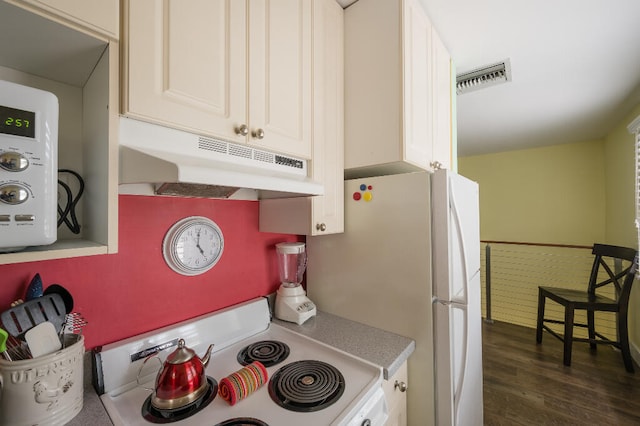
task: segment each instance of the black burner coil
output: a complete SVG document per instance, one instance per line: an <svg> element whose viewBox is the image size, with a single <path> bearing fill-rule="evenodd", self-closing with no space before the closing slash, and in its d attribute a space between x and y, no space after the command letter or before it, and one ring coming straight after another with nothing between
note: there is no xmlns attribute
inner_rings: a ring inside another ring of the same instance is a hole
<svg viewBox="0 0 640 426"><path fill-rule="evenodd" d="M207 376L207 381L209 386L206 392L199 398L195 401L183 407L172 409L156 409L151 403L151 399L152 395L146 398L141 410L143 418L151 423L160 424L165 424L179 421L187 418L195 414L209 405L213 401L217 394L218 388L218 384L216 380L211 377Z"/></svg>
<svg viewBox="0 0 640 426"><path fill-rule="evenodd" d="M237 359L240 364L244 366L248 365L254 361L258 361L266 367L270 367L284 361L288 356L290 352L289 346L283 342L272 340L262 340L249 345L241 350L237 355Z"/></svg>
<svg viewBox="0 0 640 426"><path fill-rule="evenodd" d="M220 423L214 426L269 426L268 424L260 420L253 418L233 418L235 419L230 419Z"/></svg>
<svg viewBox="0 0 640 426"><path fill-rule="evenodd" d="M345 379L339 370L331 365L321 361L313 360L301 360L286 365L278 370L271 378L269 382L269 394L274 402L286 409L298 412L312 412L324 409L337 401L343 393L345 388Z"/></svg>

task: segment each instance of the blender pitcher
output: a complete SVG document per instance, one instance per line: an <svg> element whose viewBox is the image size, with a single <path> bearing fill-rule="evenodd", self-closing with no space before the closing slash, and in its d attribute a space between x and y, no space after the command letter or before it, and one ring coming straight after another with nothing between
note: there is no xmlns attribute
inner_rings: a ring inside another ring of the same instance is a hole
<svg viewBox="0 0 640 426"><path fill-rule="evenodd" d="M276 245L276 249L281 283L286 287L295 287L301 284L306 266L307 258L304 243L280 243Z"/></svg>
<svg viewBox="0 0 640 426"><path fill-rule="evenodd" d="M305 247L305 243L296 242L294 243L280 243L276 244L276 248L281 284L276 294L275 315L279 319L300 324L316 314L316 306L306 297L306 293L301 284L306 266L307 259Z"/></svg>

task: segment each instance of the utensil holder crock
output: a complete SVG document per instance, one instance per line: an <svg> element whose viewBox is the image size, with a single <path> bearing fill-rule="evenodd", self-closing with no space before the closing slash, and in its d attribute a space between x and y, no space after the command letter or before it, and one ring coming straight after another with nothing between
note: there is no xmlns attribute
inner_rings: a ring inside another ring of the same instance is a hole
<svg viewBox="0 0 640 426"><path fill-rule="evenodd" d="M83 335L67 334L65 348L51 354L32 359L12 361L0 360L0 425L63 425L68 422L80 412L83 406L83 373L84 339Z"/></svg>

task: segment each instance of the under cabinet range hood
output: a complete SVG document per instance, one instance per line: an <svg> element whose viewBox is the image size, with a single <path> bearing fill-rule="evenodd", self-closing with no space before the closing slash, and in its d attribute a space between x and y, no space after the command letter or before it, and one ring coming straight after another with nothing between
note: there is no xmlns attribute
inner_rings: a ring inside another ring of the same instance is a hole
<svg viewBox="0 0 640 426"><path fill-rule="evenodd" d="M120 184L152 184L155 194L162 195L213 198L228 198L241 189L255 190L257 198L284 198L319 195L324 193L324 186L308 177L307 160L279 154L246 145L237 144L120 116L119 142L120 146Z"/></svg>

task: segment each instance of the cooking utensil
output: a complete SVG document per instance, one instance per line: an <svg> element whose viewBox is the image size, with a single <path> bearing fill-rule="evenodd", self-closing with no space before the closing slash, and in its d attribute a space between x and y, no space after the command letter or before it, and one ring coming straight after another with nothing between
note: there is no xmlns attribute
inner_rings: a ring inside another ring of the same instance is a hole
<svg viewBox="0 0 640 426"><path fill-rule="evenodd" d="M65 334L82 334L82 330L88 323L81 314L77 312L73 312L65 316L65 321L62 326L58 333L59 337L62 342L63 347L66 347L66 341Z"/></svg>
<svg viewBox="0 0 640 426"><path fill-rule="evenodd" d="M9 354L13 361L20 360L30 359L31 355L29 351L26 343L17 339L16 337L9 335L7 342L7 353Z"/></svg>
<svg viewBox="0 0 640 426"><path fill-rule="evenodd" d="M68 331L75 334L81 334L83 327L88 324L88 323L81 314L77 312L70 313L66 317L65 324L62 326Z"/></svg>
<svg viewBox="0 0 640 426"><path fill-rule="evenodd" d="M43 287L41 278L38 272L32 279L27 289L25 298L27 301L35 299L43 296Z"/></svg>
<svg viewBox="0 0 640 426"><path fill-rule="evenodd" d="M28 345L33 358L37 358L37 357L50 354L61 349L61 343L54 325L51 322L45 321L28 330L25 334L25 339Z"/></svg>
<svg viewBox="0 0 640 426"><path fill-rule="evenodd" d="M68 290L62 286L58 284L52 284L44 290L44 295L53 294L59 294L62 298L64 302L65 306L66 313L68 314L72 312L74 305L74 300L72 296Z"/></svg>
<svg viewBox="0 0 640 426"><path fill-rule="evenodd" d="M13 336L22 338L26 332L38 324L48 321L52 323L57 332L60 330L64 321L66 312L64 302L62 298L59 294L48 294L36 299L24 302L9 309L0 314L0 318L6 330Z"/></svg>
<svg viewBox="0 0 640 426"><path fill-rule="evenodd" d="M184 339L179 339L177 349L168 356L156 379L155 391L151 399L151 405L160 410L170 410L180 408L195 401L207 392L209 384L206 377L205 369L210 359L213 345L209 346L203 358L198 357L192 349L186 347ZM155 354L145 359L145 364L148 359L158 356Z"/></svg>
<svg viewBox="0 0 640 426"><path fill-rule="evenodd" d="M0 355L2 355L6 360L11 361L12 361L11 357L8 353L7 351L6 342L8 338L8 334L5 330L0 328Z"/></svg>

